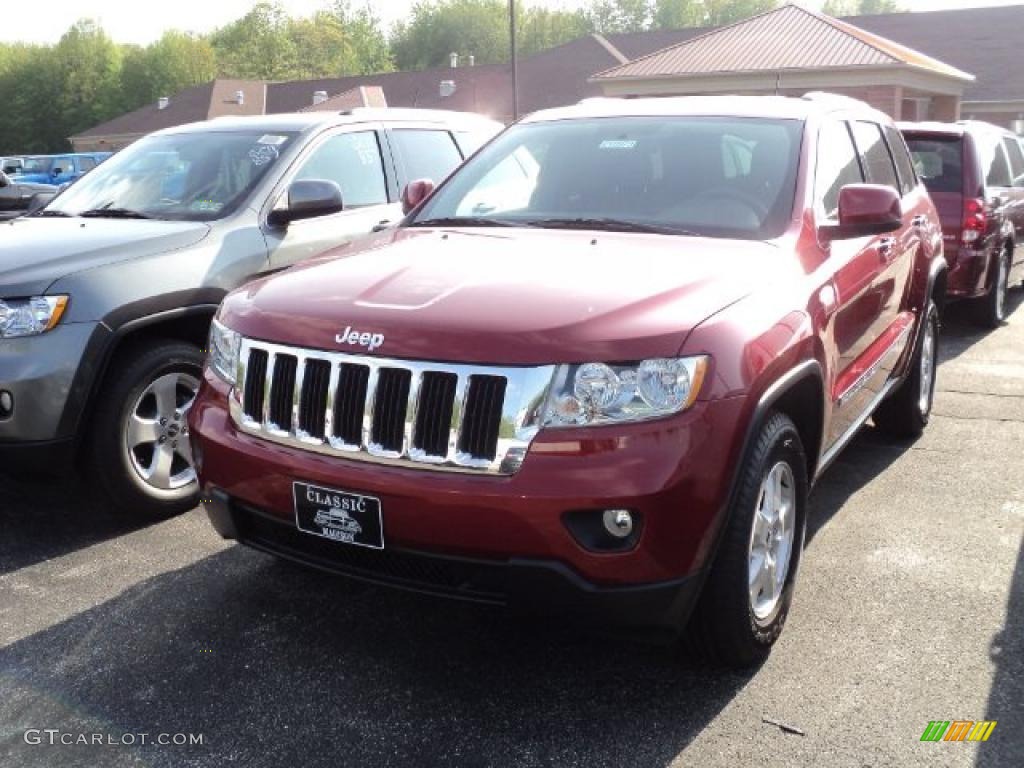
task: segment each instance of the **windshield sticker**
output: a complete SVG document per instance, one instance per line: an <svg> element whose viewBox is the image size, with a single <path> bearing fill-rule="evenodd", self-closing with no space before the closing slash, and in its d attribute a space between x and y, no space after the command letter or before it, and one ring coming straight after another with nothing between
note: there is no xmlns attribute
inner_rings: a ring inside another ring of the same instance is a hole
<svg viewBox="0 0 1024 768"><path fill-rule="evenodd" d="M224 206L224 204L210 199L195 200L189 207L191 211L195 212L210 213L215 213L220 211Z"/></svg>
<svg viewBox="0 0 1024 768"><path fill-rule="evenodd" d="M260 167L276 160L279 156L279 152L275 146L266 144L261 144L251 149L249 153L249 158L254 166Z"/></svg>
<svg viewBox="0 0 1024 768"><path fill-rule="evenodd" d="M600 145L599 149L634 149L638 143L637 140L603 140Z"/></svg>
<svg viewBox="0 0 1024 768"><path fill-rule="evenodd" d="M265 145L279 146L283 144L287 141L287 136L277 135L265 135L259 139L257 143Z"/></svg>

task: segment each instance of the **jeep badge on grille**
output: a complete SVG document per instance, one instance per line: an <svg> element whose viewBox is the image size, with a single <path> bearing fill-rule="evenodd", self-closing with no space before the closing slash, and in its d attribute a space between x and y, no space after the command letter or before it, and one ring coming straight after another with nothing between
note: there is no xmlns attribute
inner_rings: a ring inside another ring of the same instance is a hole
<svg viewBox="0 0 1024 768"><path fill-rule="evenodd" d="M335 340L338 344L347 344L353 346L360 346L367 347L368 351L372 351L380 347L384 342L384 334L372 334L368 332L360 332L348 326L343 333L336 335Z"/></svg>

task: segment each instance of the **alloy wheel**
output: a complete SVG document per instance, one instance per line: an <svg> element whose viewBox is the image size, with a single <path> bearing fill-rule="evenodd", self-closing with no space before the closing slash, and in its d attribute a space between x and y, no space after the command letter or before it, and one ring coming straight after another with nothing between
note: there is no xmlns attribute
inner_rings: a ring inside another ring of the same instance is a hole
<svg viewBox="0 0 1024 768"><path fill-rule="evenodd" d="M748 552L748 583L750 607L757 621L763 624L771 621L777 613L791 563L796 527L796 485L792 469L788 463L781 461L773 466L762 482L753 521Z"/></svg>
<svg viewBox="0 0 1024 768"><path fill-rule="evenodd" d="M936 336L936 324L931 318L926 316L926 321L922 343L920 361L920 388L918 404L918 409L922 415L926 415L930 412L935 372Z"/></svg>
<svg viewBox="0 0 1024 768"><path fill-rule="evenodd" d="M160 376L145 388L130 411L124 429L124 443L131 468L145 485L162 492L177 492L196 482L187 423L187 415L199 388L199 379L187 373L174 372Z"/></svg>

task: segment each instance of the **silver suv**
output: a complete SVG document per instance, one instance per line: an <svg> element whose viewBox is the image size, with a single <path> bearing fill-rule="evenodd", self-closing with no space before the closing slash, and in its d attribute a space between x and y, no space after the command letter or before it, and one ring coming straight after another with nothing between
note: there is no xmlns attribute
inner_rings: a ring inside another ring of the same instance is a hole
<svg viewBox="0 0 1024 768"><path fill-rule="evenodd" d="M22 467L50 469L82 463L111 502L130 512L160 516L190 508L198 499L185 417L198 387L210 320L224 295L254 277L279 270L402 218L399 191L412 179L445 177L471 152L500 130L501 124L475 115L438 111L361 109L342 114L321 113L222 119L170 129L150 135L117 154L38 211L0 226L0 472Z"/></svg>

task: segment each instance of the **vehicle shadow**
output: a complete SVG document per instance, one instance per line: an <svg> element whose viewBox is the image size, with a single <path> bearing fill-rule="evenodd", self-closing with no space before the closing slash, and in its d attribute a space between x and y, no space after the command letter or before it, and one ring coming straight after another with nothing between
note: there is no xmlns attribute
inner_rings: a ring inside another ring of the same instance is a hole
<svg viewBox="0 0 1024 768"><path fill-rule="evenodd" d="M973 315L973 308L969 302L952 302L945 310L942 321L943 325L940 346L941 357L945 360L954 360L991 334L998 333L999 329L987 329L979 326ZM1024 289L1011 289L1007 295L1006 312L1008 318L1018 311L1024 314Z"/></svg>
<svg viewBox="0 0 1024 768"><path fill-rule="evenodd" d="M990 649L990 655L996 671L989 697L984 719L998 721L988 741L980 744L975 764L981 768L993 768L1020 764L1024 753L1024 712L1021 708L1024 697L1024 678L1020 674L1020 661L1024 656L1024 542L1022 542L1012 579L1005 620L1001 631L994 636Z"/></svg>
<svg viewBox="0 0 1024 768"><path fill-rule="evenodd" d="M149 523L113 514L94 498L83 481L74 477L64 477L47 481L36 478L29 479L0 475L0 575L8 573L145 527Z"/></svg>
<svg viewBox="0 0 1024 768"><path fill-rule="evenodd" d="M129 764L128 757L151 766L219 766L231 761L250 766L312 766L668 765L753 676L708 669L662 648L509 617L503 612L381 589L295 567L238 546L139 584L110 601L0 650L0 677L7 692L0 702L0 751L12 765L28 766L45 754L49 764L67 765L74 748L57 745L43 752L24 743L24 728L55 728L87 732L203 734L203 746L121 748L104 765Z"/></svg>

